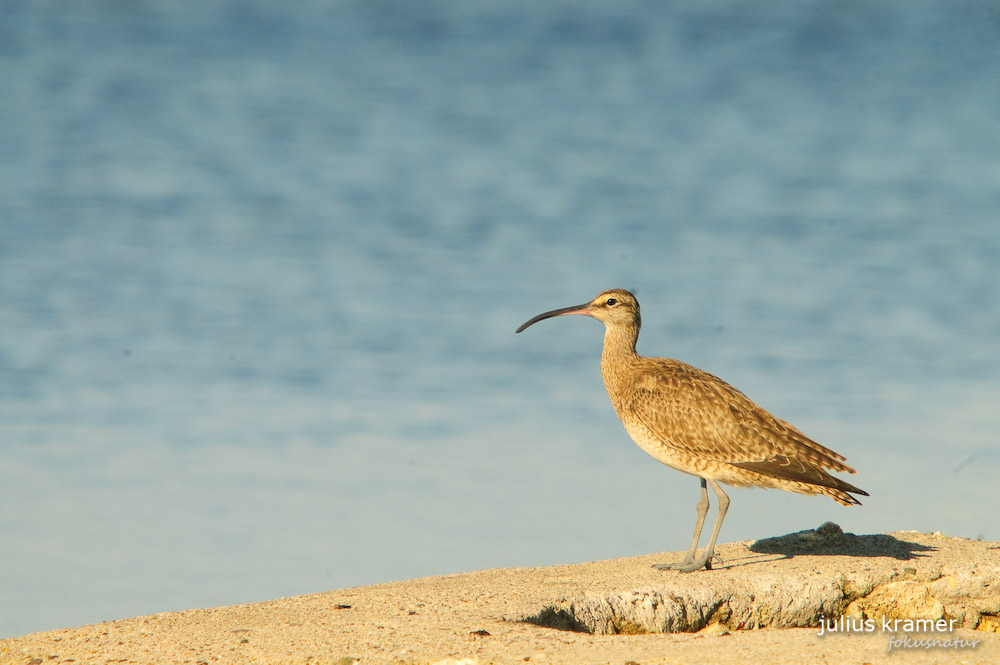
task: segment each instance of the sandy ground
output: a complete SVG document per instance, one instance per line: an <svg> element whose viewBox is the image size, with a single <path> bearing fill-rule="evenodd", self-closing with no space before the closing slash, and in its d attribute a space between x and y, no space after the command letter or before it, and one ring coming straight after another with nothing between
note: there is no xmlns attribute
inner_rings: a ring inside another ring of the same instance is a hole
<svg viewBox="0 0 1000 665"><path fill-rule="evenodd" d="M818 628L763 628L745 631L713 622L697 633L598 635L544 627L523 621L549 607L566 607L576 600L643 589L665 594L688 594L725 583L740 589L773 589L831 575L840 579L890 572L901 580L936 579L956 568L991 575L1000 570L1000 544L905 532L891 535L913 546L909 558L876 554L777 554L751 551L749 542L727 544L718 548L723 562L714 570L685 575L653 570L650 564L680 558L674 553L554 567L488 570L342 590L238 606L160 614L0 640L0 664L41 665L51 663L356 663L616 663L620 665L663 663L872 663L1000 663L1000 634L994 621L1000 605L992 606L997 585L979 584L978 630L963 628L936 634L895 634L913 640L933 637L959 646L901 647L888 651L894 634L878 630L818 636ZM949 616L960 610L949 604Z"/></svg>

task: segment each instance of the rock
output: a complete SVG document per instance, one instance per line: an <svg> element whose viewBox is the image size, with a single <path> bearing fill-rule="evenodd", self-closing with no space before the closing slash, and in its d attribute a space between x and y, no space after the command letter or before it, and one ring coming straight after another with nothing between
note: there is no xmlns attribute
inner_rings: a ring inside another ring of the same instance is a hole
<svg viewBox="0 0 1000 665"><path fill-rule="evenodd" d="M713 624L729 629L817 627L823 617L910 619L954 619L956 627L994 629L1000 609L1000 568L951 562L950 572L942 574L940 566L931 566L919 576L917 567L872 566L825 570L819 565L806 575L762 570L745 563L690 575L664 574L659 585L594 591L541 608L537 614L523 619L530 623L566 630L600 634L629 634L698 632ZM890 535L859 536L845 532L837 525L828 521L816 529L755 542L747 548L752 552L780 554L789 559L798 556L915 560L937 548Z"/></svg>

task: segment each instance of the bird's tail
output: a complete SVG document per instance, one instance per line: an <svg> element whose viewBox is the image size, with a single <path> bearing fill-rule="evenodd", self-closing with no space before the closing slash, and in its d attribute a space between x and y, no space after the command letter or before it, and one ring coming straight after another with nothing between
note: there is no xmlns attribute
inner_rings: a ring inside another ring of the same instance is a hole
<svg viewBox="0 0 1000 665"><path fill-rule="evenodd" d="M822 468L807 464L802 461L782 455L777 455L762 461L733 463L733 466L757 473L766 478L772 480L777 487L807 494L823 494L844 505L860 505L860 501L850 494L869 496L867 492L843 480L832 475Z"/></svg>

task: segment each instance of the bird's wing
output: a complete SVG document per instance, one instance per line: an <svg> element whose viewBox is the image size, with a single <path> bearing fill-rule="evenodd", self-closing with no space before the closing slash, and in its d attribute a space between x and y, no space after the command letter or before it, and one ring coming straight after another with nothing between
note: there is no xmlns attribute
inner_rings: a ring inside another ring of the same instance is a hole
<svg viewBox="0 0 1000 665"><path fill-rule="evenodd" d="M733 464L779 462L783 459L798 460L823 468L853 471L841 461L846 458L811 440L796 428L772 415L729 384L708 373L678 361L671 361L667 364L656 364L635 373L624 407L667 445L700 458Z"/></svg>

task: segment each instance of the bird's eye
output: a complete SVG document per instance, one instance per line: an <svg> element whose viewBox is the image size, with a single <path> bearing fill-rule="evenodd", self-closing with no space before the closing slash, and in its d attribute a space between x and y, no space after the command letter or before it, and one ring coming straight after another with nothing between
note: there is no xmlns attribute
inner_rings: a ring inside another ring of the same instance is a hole
<svg viewBox="0 0 1000 665"><path fill-rule="evenodd" d="M617 300L614 298L610 298L606 301L606 305L611 306L615 306L613 305L617 304Z"/></svg>

